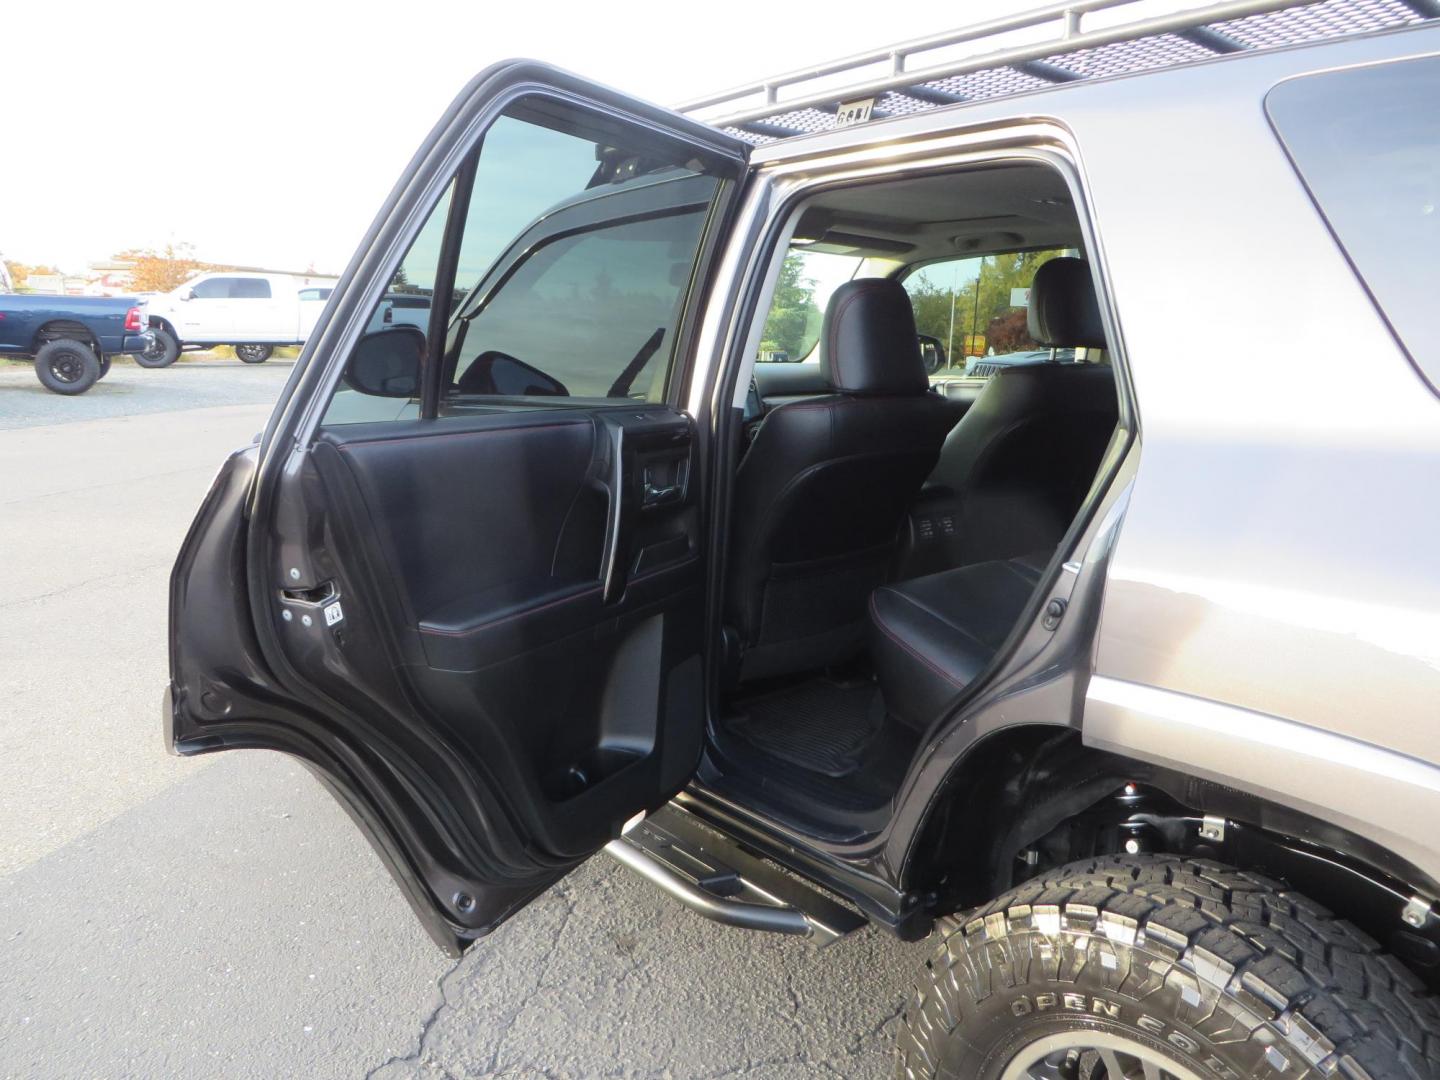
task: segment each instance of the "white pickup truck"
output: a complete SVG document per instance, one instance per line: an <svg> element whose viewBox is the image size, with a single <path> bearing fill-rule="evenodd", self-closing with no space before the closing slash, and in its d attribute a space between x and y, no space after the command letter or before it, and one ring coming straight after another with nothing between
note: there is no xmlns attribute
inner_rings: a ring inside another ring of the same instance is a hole
<svg viewBox="0 0 1440 1080"><path fill-rule="evenodd" d="M233 345L239 360L258 364L269 358L276 346L304 344L335 284L334 279L253 272L209 272L198 275L172 291L150 297L144 311L155 342L137 361L147 367L164 367L174 362L182 349L204 348L219 345Z"/></svg>

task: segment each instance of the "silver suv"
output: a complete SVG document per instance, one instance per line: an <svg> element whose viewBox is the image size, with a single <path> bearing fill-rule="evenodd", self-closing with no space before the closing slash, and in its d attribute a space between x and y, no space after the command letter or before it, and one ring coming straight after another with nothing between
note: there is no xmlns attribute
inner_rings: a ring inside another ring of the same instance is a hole
<svg viewBox="0 0 1440 1080"><path fill-rule="evenodd" d="M1117 0L1087 0L813 69L666 112L533 62L498 64L473 80L415 156L344 275L260 441L227 460L173 572L167 740L176 753L272 748L303 760L354 816L441 947L462 950L600 850L710 919L830 944L863 924L938 943L903 1014L897 1075L1044 1080L1440 1077L1440 572L1440 319L1440 28L1435 0L1240 1L1090 30L1081 21ZM959 378L959 358L1043 350L1052 358ZM393 295L418 297L419 325L375 318ZM927 377L922 340L950 373ZM1056 23L1062 36L1015 45ZM889 74L854 82L878 58Z"/></svg>

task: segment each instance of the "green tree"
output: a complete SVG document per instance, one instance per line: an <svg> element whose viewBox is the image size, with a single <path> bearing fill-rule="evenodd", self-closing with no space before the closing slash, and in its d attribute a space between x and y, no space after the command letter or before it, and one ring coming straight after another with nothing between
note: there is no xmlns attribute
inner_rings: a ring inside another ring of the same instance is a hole
<svg viewBox="0 0 1440 1080"><path fill-rule="evenodd" d="M915 315L918 333L946 342L949 338L952 301L951 289L926 278L917 277L907 283ZM959 299L957 294L955 305L957 309L957 329L962 331Z"/></svg>
<svg viewBox="0 0 1440 1080"><path fill-rule="evenodd" d="M1011 304L1012 290L1029 287L1039 266L1059 253L1054 251L1035 251L988 256L983 260L978 282L978 297L972 285L967 304L963 298L957 306L969 334L983 336L992 322L1003 319L1015 306ZM992 343L997 353L1037 347L1027 334L1017 333L1015 326L1007 325L1003 339Z"/></svg>
<svg viewBox="0 0 1440 1080"><path fill-rule="evenodd" d="M814 299L815 280L805 277L802 253L793 252L787 255L782 266L770 311L763 329L761 349L766 351L783 350L793 359L798 359L807 341L807 330L821 316Z"/></svg>
<svg viewBox="0 0 1440 1080"><path fill-rule="evenodd" d="M956 269L953 263L941 264L908 280L907 285L915 312L918 332L946 343L947 353L957 360L968 354L982 354L991 346L997 354L1037 347L1024 331L1024 310L1011 303L1013 289L1028 288L1039 265L1059 253L1050 251L992 255L960 265L958 272L969 276L952 287ZM992 327L996 332L994 341L989 340Z"/></svg>

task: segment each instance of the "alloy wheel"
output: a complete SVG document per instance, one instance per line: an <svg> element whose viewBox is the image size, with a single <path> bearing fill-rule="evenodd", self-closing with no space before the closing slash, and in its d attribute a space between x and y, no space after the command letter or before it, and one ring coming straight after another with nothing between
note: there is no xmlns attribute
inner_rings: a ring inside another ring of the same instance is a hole
<svg viewBox="0 0 1440 1080"><path fill-rule="evenodd" d="M1077 1030L1050 1036L1028 1044L1015 1055L1002 1073L1001 1080L1205 1080L1200 1075L1165 1052L1122 1035L1092 1030Z"/></svg>

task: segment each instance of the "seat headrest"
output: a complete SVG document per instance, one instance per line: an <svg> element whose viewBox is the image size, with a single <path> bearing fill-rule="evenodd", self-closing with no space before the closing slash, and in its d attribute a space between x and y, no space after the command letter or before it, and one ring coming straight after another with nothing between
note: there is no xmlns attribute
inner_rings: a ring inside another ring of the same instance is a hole
<svg viewBox="0 0 1440 1080"><path fill-rule="evenodd" d="M831 386L837 391L860 394L913 394L927 392L929 383L920 350L913 310L908 294L900 283L891 279L865 278L850 281L840 286L831 297L824 317L820 342L823 363Z"/></svg>
<svg viewBox="0 0 1440 1080"><path fill-rule="evenodd" d="M1058 257L1041 265L1032 281L1028 313L1028 334L1040 345L1050 347L1080 347L1106 349L1107 345L1089 265L1076 257Z"/></svg>

